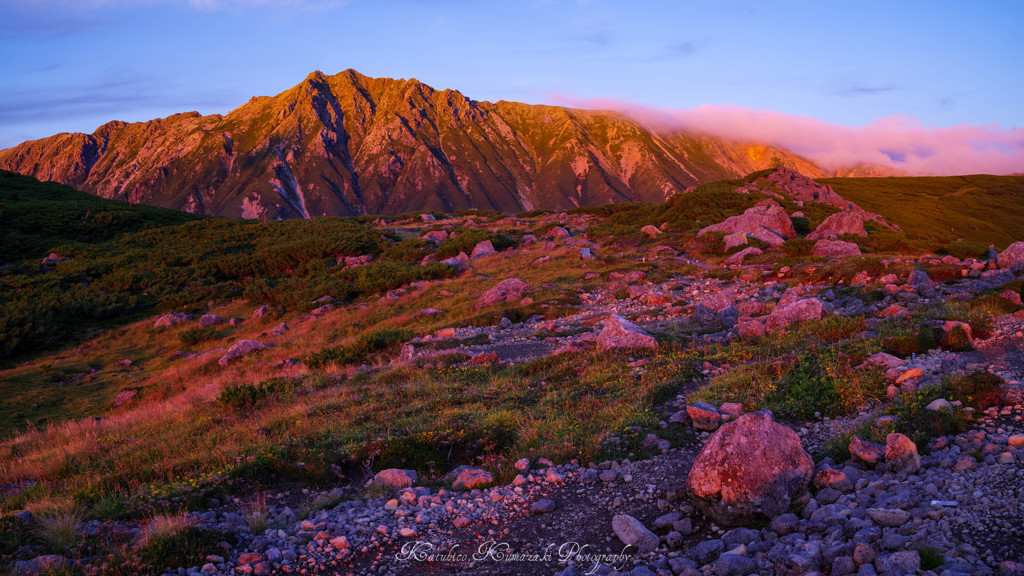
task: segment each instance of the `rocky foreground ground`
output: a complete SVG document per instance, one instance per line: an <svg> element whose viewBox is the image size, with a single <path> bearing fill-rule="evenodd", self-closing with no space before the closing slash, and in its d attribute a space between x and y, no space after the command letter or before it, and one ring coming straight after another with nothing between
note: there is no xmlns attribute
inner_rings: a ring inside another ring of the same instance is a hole
<svg viewBox="0 0 1024 576"><path fill-rule="evenodd" d="M874 271L860 270L848 282L821 276L818 268L862 253L851 237L867 236L865 226L888 226L874 215L852 207L827 218L809 235L816 261L779 267L761 257L794 237L793 218L775 199L766 199L740 215L700 231L699 236L717 232L731 249L750 244L713 268L669 246L657 246L638 259L665 261L688 272L663 278L640 271L585 272L572 312L550 320L539 315L517 321L505 317L491 325L452 325L405 341L395 365L422 367L522 362L577 353L640 351L626 360L636 375L648 367L640 352L660 347L667 336L685 334L687 346L752 343L779 337L803 323L836 317L855 318L858 333L870 335L892 319L914 317L935 340L929 352L898 357L879 351L864 362L885 372L888 401L934 388L953 375L987 373L998 376L1002 387L997 404L977 413L942 398L928 405L929 411L963 413L969 422L964 433L937 436L921 447L895 431L878 444L856 437L844 443L851 460L810 459L828 445L866 426L882 429L893 421L873 402L851 417L782 421L731 402L710 404L691 397L694 388L737 367L705 362L700 382L690 382L661 408L662 421L652 429L629 429L603 440L612 445L639 436L651 458L555 464L542 458L520 460L512 483L502 484L484 469L462 466L451 472L441 488L410 470L386 469L371 475L368 483L316 494L291 488L270 491L255 523L251 503L235 497L187 514L187 523L235 537L196 566L169 568L168 574L547 574L714 575L779 574L973 574L1024 575L1024 353L1024 313L1002 314L986 334L973 333L969 322L925 316L926 311L991 294L1020 308L1019 291L1002 289L1024 273L1024 242L987 257L894 256L877 259ZM544 215L546 239L525 233L516 251L541 267L557 257L583 267L605 248L581 236L589 216ZM314 323L336 310L329 297L308 315L269 330L261 342L247 339L204 352L225 369L285 338L300 323ZM476 302L475 312L501 305L527 306L551 285L533 285L513 275L480 278L491 286ZM90 522L83 524L85 536L116 532L135 542L147 527L138 521ZM801 179L787 189L793 204L821 200L824 189ZM471 252L445 261L460 270L473 260L504 257L483 241ZM15 565L21 573L40 573L69 561L48 555ZM387 292L382 303L413 299L426 282ZM192 321L185 315L159 317L154 330ZM290 359L265 368L286 375L302 367ZM296 503L303 499L331 503L307 513ZM212 313L199 319L199 327L228 322ZM421 237L443 241L449 233L431 229ZM354 258L341 263L356 268L370 261ZM379 369L366 365L349 367L354 374ZM423 307L420 316L443 314L438 308ZM652 225L643 231L654 239L663 232ZM941 280L930 277L926 269L946 272ZM797 178L781 170L773 178Z"/></svg>

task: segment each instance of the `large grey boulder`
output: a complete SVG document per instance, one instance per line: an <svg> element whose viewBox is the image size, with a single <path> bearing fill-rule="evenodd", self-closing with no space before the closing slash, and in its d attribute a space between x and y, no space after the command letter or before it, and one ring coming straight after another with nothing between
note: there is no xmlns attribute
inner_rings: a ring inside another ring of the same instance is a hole
<svg viewBox="0 0 1024 576"><path fill-rule="evenodd" d="M817 241L813 249L813 254L816 256L830 258L840 258L857 256L861 255L860 247L854 243L836 240L822 239Z"/></svg>
<svg viewBox="0 0 1024 576"><path fill-rule="evenodd" d="M249 340L241 340L234 343L222 357L218 361L219 365L224 367L236 360L240 359L249 354L257 350L266 348L266 346L257 342Z"/></svg>
<svg viewBox="0 0 1024 576"><path fill-rule="evenodd" d="M530 288L529 284L518 278L511 278L502 281L484 293L478 301L475 308L480 309L502 302L511 302L516 301L522 298Z"/></svg>
<svg viewBox="0 0 1024 576"><path fill-rule="evenodd" d="M687 480L687 486L694 497L694 502L703 512L721 525L730 526L746 524L761 518L772 518L786 512L792 502L806 491L814 472L813 460L803 448L799 437L793 430L774 422L771 412L761 411L743 415L723 425L707 442L695 460Z"/></svg>
<svg viewBox="0 0 1024 576"><path fill-rule="evenodd" d="M396 490L412 486L419 479L415 470L390 469L386 469L377 473L374 477L373 482L376 486L389 490Z"/></svg>
<svg viewBox="0 0 1024 576"><path fill-rule="evenodd" d="M730 294L723 292L716 292L703 296L696 307L692 319L702 328L726 328L734 326L739 318L739 313Z"/></svg>
<svg viewBox="0 0 1024 576"><path fill-rule="evenodd" d="M891 433L887 435L885 450L885 459L887 466L887 471L895 473L903 472L910 474L918 471L921 467L921 461L916 444L905 435L898 433Z"/></svg>
<svg viewBox="0 0 1024 576"><path fill-rule="evenodd" d="M741 215L728 218L723 222L706 227L698 232L698 237L710 232L722 232L728 234L743 233L773 244L780 244L796 235L791 219L785 209L777 201L767 199L759 202L747 210Z"/></svg>
<svg viewBox="0 0 1024 576"><path fill-rule="evenodd" d="M821 318L823 310L821 302L815 298L807 298L776 306L768 316L765 325L766 331L770 332L784 329L796 322Z"/></svg>
<svg viewBox="0 0 1024 576"><path fill-rule="evenodd" d="M864 219L862 215L856 212L850 211L842 211L829 216L812 232L806 237L813 240L826 239L834 239L845 234L851 234L863 237L868 236L863 223Z"/></svg>
<svg viewBox="0 0 1024 576"><path fill-rule="evenodd" d="M1000 268L1005 269L1011 269L1017 266L1024 266L1024 241L1018 241L1009 246L997 256L997 262Z"/></svg>
<svg viewBox="0 0 1024 576"><path fill-rule="evenodd" d="M597 346L600 350L621 349L632 349L657 348L658 344L655 338L619 315L611 314L605 323L604 327L596 339Z"/></svg>

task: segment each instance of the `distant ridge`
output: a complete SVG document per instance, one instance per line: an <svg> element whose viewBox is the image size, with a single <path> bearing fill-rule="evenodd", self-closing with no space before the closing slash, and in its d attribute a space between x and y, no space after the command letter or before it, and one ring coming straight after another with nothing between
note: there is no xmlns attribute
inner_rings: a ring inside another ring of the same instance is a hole
<svg viewBox="0 0 1024 576"><path fill-rule="evenodd" d="M814 163L780 148L682 132L657 132L619 113L514 103L474 101L453 90L438 91L418 81L370 78L350 69L330 77L316 71L296 86L274 97L255 97L224 116L190 112L141 123L109 122L92 134L60 134L0 151L0 168L66 184L99 196L212 215L273 219L332 215L395 214L410 211L450 211L472 208L501 210L558 209L626 201L658 201L698 183L739 176L780 163L814 178L824 174Z"/></svg>

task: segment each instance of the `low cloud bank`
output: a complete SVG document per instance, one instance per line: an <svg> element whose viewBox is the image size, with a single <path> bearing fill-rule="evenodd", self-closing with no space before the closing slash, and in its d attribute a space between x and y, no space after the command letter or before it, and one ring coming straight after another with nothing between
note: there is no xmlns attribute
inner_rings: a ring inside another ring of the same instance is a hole
<svg viewBox="0 0 1024 576"><path fill-rule="evenodd" d="M997 125L959 125L948 127L927 127L920 120L905 116L884 117L862 127L836 125L809 117L728 105L705 105L692 109L663 109L610 99L583 99L554 95L549 98L552 104L591 109L604 109L622 112L657 130L688 130L743 141L754 141L780 146L811 159L828 169L851 167L862 162L892 167L912 175L1005 174L1024 172L1024 127L1004 128Z"/></svg>

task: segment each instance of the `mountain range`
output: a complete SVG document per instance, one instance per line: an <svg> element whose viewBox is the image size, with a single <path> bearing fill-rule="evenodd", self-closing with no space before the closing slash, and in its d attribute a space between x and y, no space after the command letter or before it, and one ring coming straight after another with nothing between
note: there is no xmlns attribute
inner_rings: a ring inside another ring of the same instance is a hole
<svg viewBox="0 0 1024 576"><path fill-rule="evenodd" d="M75 187L102 197L212 215L272 219L334 215L395 214L413 211L452 211L474 208L515 212L534 209L558 209L626 201L657 202L698 183L736 177L780 163L814 178L825 174L815 163L778 147L646 126L620 113L508 102L473 101L455 90L437 90L416 80L371 78L350 69L330 77L316 71L295 87L273 97L255 97L225 115L188 112L146 122L109 122L90 134L60 134L0 151L0 168ZM841 175L873 175L870 165L845 171Z"/></svg>

